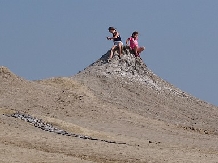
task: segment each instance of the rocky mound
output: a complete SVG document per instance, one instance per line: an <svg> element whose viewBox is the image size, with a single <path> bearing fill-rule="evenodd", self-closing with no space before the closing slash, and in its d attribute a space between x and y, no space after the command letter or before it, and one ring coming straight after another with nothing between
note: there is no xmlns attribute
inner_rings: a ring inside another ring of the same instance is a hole
<svg viewBox="0 0 218 163"><path fill-rule="evenodd" d="M85 67L85 71L79 73L79 77L82 74L86 74L88 73L94 75L98 74L107 77L111 77L115 78L119 77L122 80L135 83L142 84L147 87L150 87L159 92L164 91L171 91L171 92L181 96L189 96L188 94L175 87L169 83L165 81L152 72L146 65L141 58L137 57L133 54L129 48L124 46L123 53L124 54L121 59L118 56L117 50L116 52L115 50L115 55L111 62L108 63L107 60L110 53L110 50L99 59L95 62L86 68Z"/></svg>
<svg viewBox="0 0 218 163"><path fill-rule="evenodd" d="M101 99L115 103L120 107L125 108L131 111L147 117L150 117L165 121L165 122L174 124L185 129L189 129L204 133L209 133L218 134L218 128L216 125L216 120L218 117L218 108L201 100L196 98L181 90L159 77L150 70L142 60L143 59L134 56L128 47L124 47L122 59L120 59L116 52L112 61L108 63L107 59L109 55L109 51L98 60L72 78L82 82L98 95Z"/></svg>
<svg viewBox="0 0 218 163"><path fill-rule="evenodd" d="M20 77L11 72L9 69L3 66L1 66L0 69L0 83L3 84L6 82L8 83L9 82L12 84L25 82L25 80L24 80Z"/></svg>
<svg viewBox="0 0 218 163"><path fill-rule="evenodd" d="M218 153L217 138L217 130L218 108L194 97L184 92L165 81L153 73L144 63L140 58L135 58L129 49L125 46L121 60L116 54L110 63L107 62L109 51L94 63L89 66L83 71L72 77L53 78L37 81L27 81L17 76L4 67L0 67L0 162L8 163L13 162L45 162L52 163L67 162L90 163L124 163L129 162L139 163L150 162L161 163L166 162L170 163L179 162L217 162L218 158L217 151Z"/></svg>

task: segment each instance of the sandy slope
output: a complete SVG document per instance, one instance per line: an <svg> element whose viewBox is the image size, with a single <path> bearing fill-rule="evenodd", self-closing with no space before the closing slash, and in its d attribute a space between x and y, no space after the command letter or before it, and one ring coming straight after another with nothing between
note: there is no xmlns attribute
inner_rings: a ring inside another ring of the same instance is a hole
<svg viewBox="0 0 218 163"><path fill-rule="evenodd" d="M218 108L191 96L183 92L164 81L151 72L143 63L130 79L128 74L130 70L124 72L126 74L114 73L114 66L119 67L125 60L115 58L113 62L108 64L104 62L105 56L77 75L71 78L53 78L40 81L27 81L17 76L4 67L0 67L0 162L38 162L58 162L69 162L84 163L93 162L98 163L103 162L107 163L142 162L194 162L199 163L214 162L218 162L218 141L216 120L218 119ZM126 144L107 143L102 141L86 140L78 138L66 136L44 131L22 120L7 116L17 111L19 111L42 119L47 122L51 123L57 127L73 133L85 135L100 139L126 143ZM127 57L131 60L131 56L127 53ZM146 77L142 75L146 73ZM150 82L153 81L156 85Z"/></svg>

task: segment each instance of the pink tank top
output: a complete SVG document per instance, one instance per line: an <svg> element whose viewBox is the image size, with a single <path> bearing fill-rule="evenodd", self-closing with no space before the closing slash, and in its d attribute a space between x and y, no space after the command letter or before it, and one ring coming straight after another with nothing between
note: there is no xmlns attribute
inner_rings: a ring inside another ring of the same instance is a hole
<svg viewBox="0 0 218 163"><path fill-rule="evenodd" d="M130 48L133 49L136 47L138 47L138 39L136 37L136 39L132 37L130 37Z"/></svg>

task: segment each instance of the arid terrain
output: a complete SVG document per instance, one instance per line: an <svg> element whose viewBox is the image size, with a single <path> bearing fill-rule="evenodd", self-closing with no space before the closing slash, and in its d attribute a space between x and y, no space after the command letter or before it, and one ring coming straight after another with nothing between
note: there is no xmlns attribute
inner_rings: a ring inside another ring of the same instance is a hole
<svg viewBox="0 0 218 163"><path fill-rule="evenodd" d="M122 58L115 56L110 63L106 63L108 52L98 60L74 76L70 77L55 77L47 79L35 81L28 81L16 75L4 66L0 67L0 163L7 163L123 163L195 163L218 163L218 127L217 123L218 117L218 107L212 105L194 97L170 84L153 73L144 63L140 58L135 58L127 47ZM25 118L25 116L31 116L31 118Z"/></svg>

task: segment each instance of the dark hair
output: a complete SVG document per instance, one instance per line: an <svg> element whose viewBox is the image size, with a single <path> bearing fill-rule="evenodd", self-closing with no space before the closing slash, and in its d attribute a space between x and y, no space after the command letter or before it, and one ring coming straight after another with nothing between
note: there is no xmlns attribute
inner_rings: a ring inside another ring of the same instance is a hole
<svg viewBox="0 0 218 163"><path fill-rule="evenodd" d="M137 34L139 33L136 31L132 33L132 37L133 37Z"/></svg>
<svg viewBox="0 0 218 163"><path fill-rule="evenodd" d="M109 31L112 30L117 30L113 27L109 27L108 29Z"/></svg>

